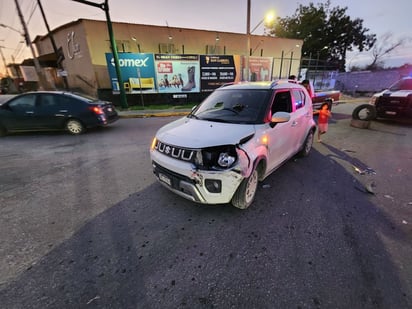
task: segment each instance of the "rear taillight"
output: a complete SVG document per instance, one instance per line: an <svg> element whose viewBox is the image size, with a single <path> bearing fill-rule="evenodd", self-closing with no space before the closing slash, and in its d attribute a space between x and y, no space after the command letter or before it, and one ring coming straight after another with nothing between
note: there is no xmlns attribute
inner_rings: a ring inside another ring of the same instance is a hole
<svg viewBox="0 0 412 309"><path fill-rule="evenodd" d="M102 108L97 106L92 107L88 108L93 112L98 115L100 115L104 114L104 112Z"/></svg>

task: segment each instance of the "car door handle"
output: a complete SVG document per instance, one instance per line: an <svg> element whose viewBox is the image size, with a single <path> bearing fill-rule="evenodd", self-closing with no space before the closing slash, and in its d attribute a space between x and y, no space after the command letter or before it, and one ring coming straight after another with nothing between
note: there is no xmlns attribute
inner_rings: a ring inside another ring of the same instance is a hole
<svg viewBox="0 0 412 309"><path fill-rule="evenodd" d="M297 126L298 124L298 122L297 121L293 121L291 125L293 127Z"/></svg>
<svg viewBox="0 0 412 309"><path fill-rule="evenodd" d="M26 111L25 113L29 115L31 115L35 113L32 111Z"/></svg>
<svg viewBox="0 0 412 309"><path fill-rule="evenodd" d="M69 111L67 110L59 110L59 112L63 113L67 113Z"/></svg>

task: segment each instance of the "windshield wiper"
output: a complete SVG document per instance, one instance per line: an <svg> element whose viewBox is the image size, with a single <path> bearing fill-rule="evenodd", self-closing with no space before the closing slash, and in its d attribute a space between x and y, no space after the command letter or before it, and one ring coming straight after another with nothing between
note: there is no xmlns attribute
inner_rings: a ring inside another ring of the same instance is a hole
<svg viewBox="0 0 412 309"><path fill-rule="evenodd" d="M198 120L199 120L199 117L192 113L191 113L186 116L189 118L194 118Z"/></svg>
<svg viewBox="0 0 412 309"><path fill-rule="evenodd" d="M200 120L210 121L214 122L229 123L233 123L232 121L216 118L200 118Z"/></svg>

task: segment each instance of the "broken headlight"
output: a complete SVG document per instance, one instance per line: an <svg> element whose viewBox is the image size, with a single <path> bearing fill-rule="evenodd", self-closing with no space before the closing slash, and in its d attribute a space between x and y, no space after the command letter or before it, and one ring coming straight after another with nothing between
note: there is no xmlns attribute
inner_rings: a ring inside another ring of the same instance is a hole
<svg viewBox="0 0 412 309"><path fill-rule="evenodd" d="M196 157L196 163L199 167L207 169L224 169L232 167L237 160L237 154L236 149L234 145L226 145L222 146L219 146L206 148L199 151Z"/></svg>

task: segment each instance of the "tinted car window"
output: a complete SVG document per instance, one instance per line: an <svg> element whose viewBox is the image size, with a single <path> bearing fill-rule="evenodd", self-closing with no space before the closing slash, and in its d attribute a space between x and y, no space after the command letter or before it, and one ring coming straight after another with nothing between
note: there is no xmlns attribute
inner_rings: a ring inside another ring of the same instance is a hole
<svg viewBox="0 0 412 309"><path fill-rule="evenodd" d="M280 92L277 92L275 96L274 101L272 108L272 114L273 114L280 111L285 112L292 112L291 95L289 91L284 91Z"/></svg>
<svg viewBox="0 0 412 309"><path fill-rule="evenodd" d="M58 107L59 103L58 97L56 95L48 94L42 94L38 103L39 106L43 108L54 108Z"/></svg>
<svg viewBox="0 0 412 309"><path fill-rule="evenodd" d="M26 95L18 98L9 103L9 106L11 110L16 111L23 111L30 110L34 109L35 105L36 97L35 95Z"/></svg>
<svg viewBox="0 0 412 309"><path fill-rule="evenodd" d="M305 97L304 93L300 90L292 90L292 94L294 99L295 107L297 110L305 105Z"/></svg>

